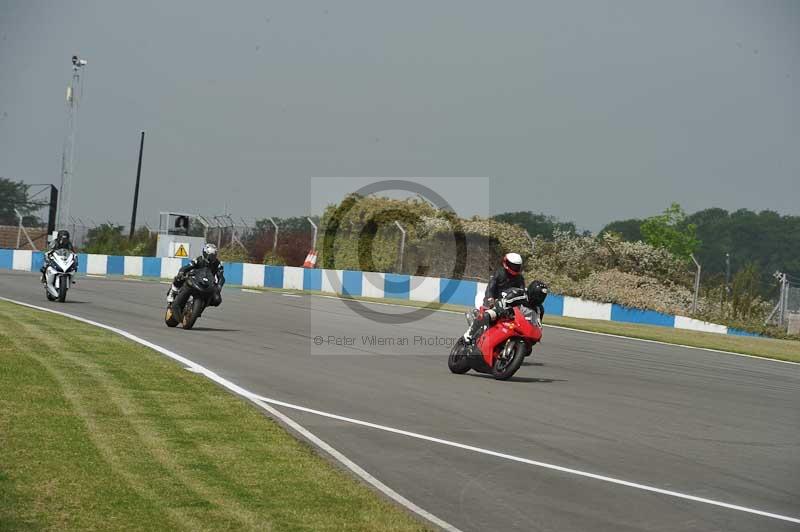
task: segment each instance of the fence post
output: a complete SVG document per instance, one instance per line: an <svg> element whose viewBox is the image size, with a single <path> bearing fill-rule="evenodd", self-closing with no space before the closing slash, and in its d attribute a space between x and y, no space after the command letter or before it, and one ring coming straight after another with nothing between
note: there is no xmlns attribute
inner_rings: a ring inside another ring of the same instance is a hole
<svg viewBox="0 0 800 532"><path fill-rule="evenodd" d="M533 257L535 252L535 244L527 229L524 229L525 234L530 243L531 247L531 257Z"/></svg>
<svg viewBox="0 0 800 532"><path fill-rule="evenodd" d="M23 225L23 217L19 211L14 207L14 211L17 215L19 219L19 229L24 233L27 240L30 246L31 250L38 251L38 250L31 239L27 231ZM19 231L18 233L17 249L19 247Z"/></svg>
<svg viewBox="0 0 800 532"><path fill-rule="evenodd" d="M785 272L782 277L782 288L783 296L782 300L783 302L780 313L780 326L783 327L786 322L786 314L788 309L789 287L788 278Z"/></svg>
<svg viewBox="0 0 800 532"><path fill-rule="evenodd" d="M279 230L278 226L272 217L267 218L273 226L275 231L274 232L273 244L272 253L274 257L276 254L277 245L278 241L278 234Z"/></svg>
<svg viewBox="0 0 800 532"><path fill-rule="evenodd" d="M401 232L401 238L399 256L399 260L398 273L402 273L403 269L404 257L404 252L406 236L406 232L399 222L399 221L395 220L395 224Z"/></svg>
<svg viewBox="0 0 800 532"><path fill-rule="evenodd" d="M317 236L317 232L318 228L317 226L310 217L307 217L307 219L312 226L314 231L313 233L313 237L311 249L314 250L316 249Z"/></svg>
<svg viewBox="0 0 800 532"><path fill-rule="evenodd" d="M695 258L694 254L689 254L692 260L696 266L696 274L695 279L693 300L692 307L692 312L694 315L697 311L697 305L699 290L700 282L701 266L699 262Z"/></svg>

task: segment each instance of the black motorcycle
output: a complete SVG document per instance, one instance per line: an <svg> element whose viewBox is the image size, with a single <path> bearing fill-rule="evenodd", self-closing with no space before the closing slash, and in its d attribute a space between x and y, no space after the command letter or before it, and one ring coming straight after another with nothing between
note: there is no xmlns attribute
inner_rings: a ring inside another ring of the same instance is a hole
<svg viewBox="0 0 800 532"><path fill-rule="evenodd" d="M199 268L189 272L185 282L181 289L175 297L172 303L167 305L165 316L165 322L168 327L174 327L181 323L184 329L191 329L208 304L216 289L215 278L212 272L207 268Z"/></svg>

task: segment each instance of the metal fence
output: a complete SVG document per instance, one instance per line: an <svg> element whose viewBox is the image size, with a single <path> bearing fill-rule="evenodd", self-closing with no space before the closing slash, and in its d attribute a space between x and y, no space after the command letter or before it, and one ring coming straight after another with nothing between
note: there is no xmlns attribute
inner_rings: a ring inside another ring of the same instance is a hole
<svg viewBox="0 0 800 532"><path fill-rule="evenodd" d="M800 283L794 283L790 282L789 286L787 289L787 294L786 311L794 313L800 313Z"/></svg>
<svg viewBox="0 0 800 532"><path fill-rule="evenodd" d="M765 324L771 323L783 328L788 325L790 318L800 313L800 279L794 277L782 272L776 272L773 276L778 282L779 286L779 295L777 303L767 318Z"/></svg>

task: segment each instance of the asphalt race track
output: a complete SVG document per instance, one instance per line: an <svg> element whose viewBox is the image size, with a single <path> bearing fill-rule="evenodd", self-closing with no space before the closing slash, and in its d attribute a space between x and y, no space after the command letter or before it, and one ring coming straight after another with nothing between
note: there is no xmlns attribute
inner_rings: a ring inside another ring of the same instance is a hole
<svg viewBox="0 0 800 532"><path fill-rule="evenodd" d="M152 282L81 278L64 304L47 302L37 274L0 272L0 296L52 308L118 327L179 353L251 391L281 401L535 461L795 518L800 517L800 366L546 327L543 340L512 381L502 382L474 374L452 375L446 367L447 346L423 345L460 334L465 326L462 316L441 312L401 326L371 319L372 313L407 313L406 308L368 303L366 312L355 313L339 299L225 289L223 307L208 309L193 331L167 328L162 321L166 285ZM285 408L280 409L396 491L461 530L648 531L763 531L800 529L796 523L583 476ZM317 335L330 340L318 347L312 342ZM382 339L396 345L373 345ZM404 336L412 345L398 345Z"/></svg>

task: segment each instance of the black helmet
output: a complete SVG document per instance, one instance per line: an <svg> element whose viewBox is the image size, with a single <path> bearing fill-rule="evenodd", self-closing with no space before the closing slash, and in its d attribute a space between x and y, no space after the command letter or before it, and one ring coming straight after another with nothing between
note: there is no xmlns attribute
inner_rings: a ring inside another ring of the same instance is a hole
<svg viewBox="0 0 800 532"><path fill-rule="evenodd" d="M60 243L66 242L70 240L70 235L68 231L66 230L59 230L57 233L56 237L56 241Z"/></svg>
<svg viewBox="0 0 800 532"><path fill-rule="evenodd" d="M549 291L548 286L543 282L535 280L528 285L527 292L528 300L533 304L538 305L542 305L546 298Z"/></svg>

